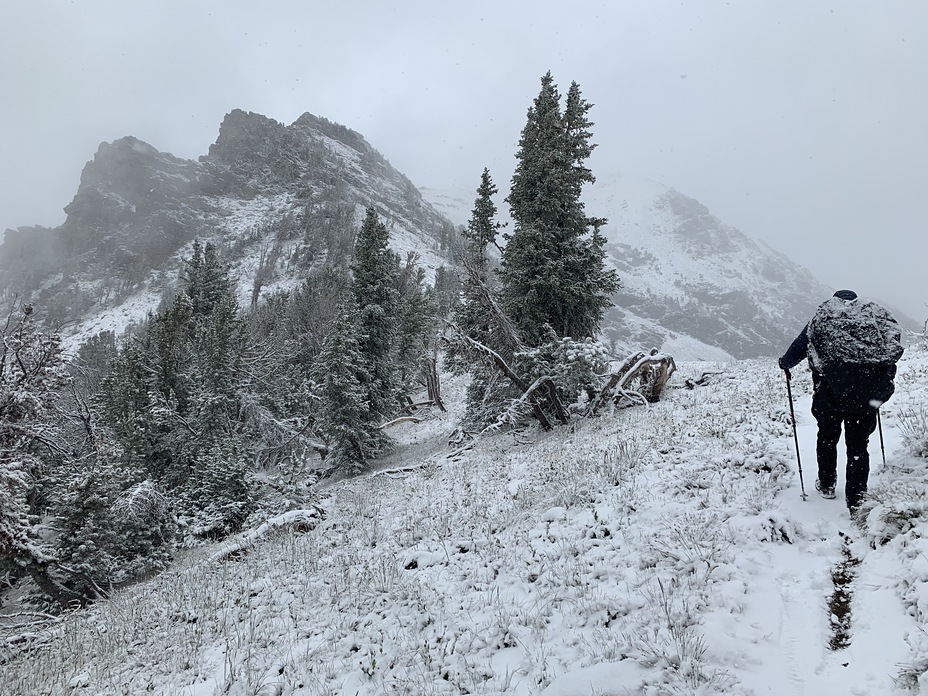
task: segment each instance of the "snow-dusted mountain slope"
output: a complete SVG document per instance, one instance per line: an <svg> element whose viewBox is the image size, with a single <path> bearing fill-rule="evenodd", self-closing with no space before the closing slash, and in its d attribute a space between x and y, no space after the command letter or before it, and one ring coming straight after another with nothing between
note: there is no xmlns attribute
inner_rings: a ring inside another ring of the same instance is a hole
<svg viewBox="0 0 928 696"><path fill-rule="evenodd" d="M671 188L653 182L615 175L599 177L584 195L589 214L609 219L603 231L608 240L609 259L619 272L623 288L614 297L615 306L603 323L604 335L626 349L658 347L687 359L716 359L767 356L780 354L831 291L791 260L715 218L705 206ZM469 217L475 194L423 188L423 195L456 224L464 224ZM497 202L501 221L508 221L502 192Z"/></svg>
<svg viewBox="0 0 928 696"><path fill-rule="evenodd" d="M609 218L609 223L604 229L611 258L624 282L615 300L618 309L610 316L610 330L621 334L630 328L629 316L654 323L671 332L692 336L708 344L723 348L738 358L780 354L818 306L832 291L788 258L718 220L705 206L673 189L647 182L637 182L617 175L599 180L588 195L588 209Z"/></svg>
<svg viewBox="0 0 928 696"><path fill-rule="evenodd" d="M428 272L448 262L457 226L468 220L476 192L420 191L356 132L308 113L287 126L261 115L234 110L225 117L214 145L198 161L182 160L129 136L103 145L85 168L64 224L55 229L27 228L8 231L0 248L0 292L38 304L50 324L70 326L72 345L100 328L123 329L170 292L194 238L219 244L236 277L243 305L272 290L294 286L311 267L342 258L353 243L354 226L366 205L375 205L391 232L391 245L403 255L414 251ZM621 176L604 176L587 193L588 213L607 218L608 253L624 284L603 324L603 334L620 351L654 347L673 352L680 359L723 359L779 354L830 291L796 264L718 220L703 205L665 186ZM502 190L497 199L502 223L508 221Z"/></svg>
<svg viewBox="0 0 928 696"><path fill-rule="evenodd" d="M391 232L391 246L402 255L417 252L420 264L430 271L443 264L454 227L423 199L416 187L356 132L308 113L287 126L260 115L236 110L226 116L208 153L197 161L178 159L130 136L102 145L83 171L78 191L66 209L67 219L58 229L26 228L7 231L0 253L0 292L18 296L41 306L52 324L67 323L79 337L94 327L122 328L142 310L156 306L162 293L173 284L182 259L189 256L190 243L194 238L219 244L236 277L243 305L251 301L259 260L275 259L258 293L298 283L306 270L349 250L365 207L373 204Z"/></svg>
<svg viewBox="0 0 928 696"><path fill-rule="evenodd" d="M38 614L0 615L0 680L5 694L175 695L373 696L407 694L547 696L725 694L730 696L876 694L887 696L923 693L928 683L928 562L928 492L923 475L928 448L928 352L910 348L899 365L896 394L883 410L886 463L876 433L870 443L872 470L866 520L854 525L842 501L844 460L839 460L839 499L825 501L814 492L815 423L810 414L810 373L798 368L793 380L807 500L803 500L782 373L769 361L680 365L661 402L542 433L534 429L485 436L465 450L448 448L446 437L457 421L461 381L445 383L450 411L393 430L400 444L385 468L353 479L329 480L313 510L295 511L211 548L192 550L183 562L151 580L115 592L109 600L59 619Z"/></svg>

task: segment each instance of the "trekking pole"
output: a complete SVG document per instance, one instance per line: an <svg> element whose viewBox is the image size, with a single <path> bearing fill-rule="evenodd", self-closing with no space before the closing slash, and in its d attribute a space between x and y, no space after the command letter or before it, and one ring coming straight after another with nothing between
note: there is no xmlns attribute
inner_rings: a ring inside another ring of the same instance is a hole
<svg viewBox="0 0 928 696"><path fill-rule="evenodd" d="M878 408L877 412L878 422L878 427L880 439L880 443L882 458L883 466L885 470L886 465L885 448L884 442L883 433L880 410Z"/></svg>
<svg viewBox="0 0 928 696"><path fill-rule="evenodd" d="M807 500L807 495L804 489L804 484L801 463L800 450L797 431L790 380L791 376L788 369L784 369L790 408L790 412L796 450L799 475L801 487L801 496L803 500Z"/></svg>

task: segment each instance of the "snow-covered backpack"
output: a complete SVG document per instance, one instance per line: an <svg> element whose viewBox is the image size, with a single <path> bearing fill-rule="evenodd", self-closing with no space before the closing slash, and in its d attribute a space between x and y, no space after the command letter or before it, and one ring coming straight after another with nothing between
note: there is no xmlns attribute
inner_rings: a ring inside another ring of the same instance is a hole
<svg viewBox="0 0 928 696"><path fill-rule="evenodd" d="M822 304L808 326L809 362L813 369L820 374L830 390L834 409L848 412L863 412L880 406L890 398L894 391L895 364L903 353L900 328L893 316L883 307L870 301L850 300L834 297Z"/></svg>

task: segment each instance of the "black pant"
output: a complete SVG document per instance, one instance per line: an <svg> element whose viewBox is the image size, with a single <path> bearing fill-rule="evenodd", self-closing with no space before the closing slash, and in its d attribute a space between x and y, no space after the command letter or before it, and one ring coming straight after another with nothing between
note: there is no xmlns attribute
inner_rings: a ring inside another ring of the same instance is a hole
<svg viewBox="0 0 928 696"><path fill-rule="evenodd" d="M812 412L818 422L817 449L818 477L823 488L835 486L837 476L837 447L843 423L847 458L845 494L849 508L856 508L866 494L869 475L868 439L877 426L877 410L872 409L864 413L851 413L834 411L821 399L813 399Z"/></svg>

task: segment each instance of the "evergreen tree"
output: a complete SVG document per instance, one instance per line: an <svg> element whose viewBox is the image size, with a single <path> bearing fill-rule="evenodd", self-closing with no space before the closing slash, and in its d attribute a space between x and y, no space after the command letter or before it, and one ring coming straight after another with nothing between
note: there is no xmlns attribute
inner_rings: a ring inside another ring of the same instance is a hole
<svg viewBox="0 0 928 696"><path fill-rule="evenodd" d="M382 448L383 438L376 417L368 402L370 377L358 337L358 315L350 298L342 307L340 315L323 343L323 349L312 371L312 375L319 401L316 424L330 447L328 459L335 467L352 472L360 470L374 454Z"/></svg>
<svg viewBox="0 0 928 696"><path fill-rule="evenodd" d="M570 88L564 113L560 106L560 96L549 71L542 79L542 88L530 109L519 143L518 160L508 199L515 227L512 235L508 235L501 263L502 306L515 323L524 339L536 345L546 336L546 323L560 336L579 338L596 336L604 311L610 304L609 296L619 287L615 272L605 268L604 239L598 230L605 220L587 217L580 196L584 184L592 182L594 177L584 163L594 147L590 140L589 104L583 100L576 82Z"/></svg>
<svg viewBox="0 0 928 696"><path fill-rule="evenodd" d="M199 452L188 483L182 490L180 508L189 534L199 538L220 539L239 530L255 506L251 471L249 465L249 454L238 437L226 437L213 441Z"/></svg>
<svg viewBox="0 0 928 696"><path fill-rule="evenodd" d="M591 184L595 182L595 177L585 163L592 153L596 146L590 140L592 136L591 128L593 124L589 121L587 114L593 106L581 97L579 86L576 82L572 82L565 101L564 122L568 152L568 160L573 169L573 176L569 179L572 186L573 201L578 202L582 192L582 187L587 183ZM598 224L605 224L605 219Z"/></svg>
<svg viewBox="0 0 928 696"><path fill-rule="evenodd" d="M398 293L396 287L397 255L388 248L389 234L373 207L369 207L356 241L352 289L358 313L357 327L359 347L367 368L365 388L367 404L373 419L385 419L393 412L395 403L395 356L396 324L398 309Z"/></svg>
<svg viewBox="0 0 928 696"><path fill-rule="evenodd" d="M484 167L470 219L462 234L465 241L465 260L471 262L477 271L481 281L488 282L488 266L487 247L491 244L495 245L497 236L501 225L496 221L497 209L492 197L497 194L498 190L491 177L488 169Z"/></svg>
<svg viewBox="0 0 928 696"><path fill-rule="evenodd" d="M59 421L54 409L68 380L58 336L43 334L35 326L32 306L26 305L19 321L13 321L12 313L0 330L0 457L0 569L13 567L27 572L46 595L62 607L68 607L72 602L85 603L88 598L70 589L56 577L54 570L55 557L39 527L42 510L33 509L33 504L40 495L38 480L43 464L41 450L49 450L56 437Z"/></svg>
<svg viewBox="0 0 928 696"><path fill-rule="evenodd" d="M456 306L459 300L461 282L456 272L443 265L436 268L433 290L436 301L436 311L439 321L449 319L452 311Z"/></svg>
<svg viewBox="0 0 928 696"><path fill-rule="evenodd" d="M187 334L183 338L191 357L191 396L194 400L196 418L203 432L230 434L230 421L234 416L237 391L242 379L241 368L246 342L246 331L228 269L220 260L215 246L209 242L202 250L196 241L183 280L183 290L189 304L189 324L177 328ZM183 302L174 303L180 312L188 311Z"/></svg>
<svg viewBox="0 0 928 696"><path fill-rule="evenodd" d="M223 302L230 296L234 299L234 289L226 267L220 260L217 247L209 242L204 248L197 239L193 244L191 257L187 262L182 278L182 290L189 298L194 316L203 317L211 315L217 303Z"/></svg>
<svg viewBox="0 0 928 696"><path fill-rule="evenodd" d="M159 481L164 479L173 457L165 441L170 427L156 413L157 398L151 367L151 342L147 340L127 341L113 363L112 370L102 383L101 412L103 421L112 431L125 453L127 460L142 467L148 475Z"/></svg>
<svg viewBox="0 0 928 696"><path fill-rule="evenodd" d="M428 287L424 270L417 265L418 255L410 252L404 265L398 269L398 313L396 320L395 362L397 389L400 399L405 401L409 400L415 387L424 381L423 369L430 344L435 334L436 301L432 289Z"/></svg>
<svg viewBox="0 0 928 696"><path fill-rule="evenodd" d="M498 191L485 167L482 174L470 220L462 234L464 243L463 254L464 271L461 280L461 299L454 309L452 320L458 330L469 338L494 350L507 360L511 360L513 347L503 335L508 329L498 325L499 316L490 305L496 294L494 279L489 270L488 245L494 244L500 225L496 220L497 208L492 198ZM493 423L509 401L516 396L508 379L493 366L482 360L474 361L473 356L462 352L459 342L451 342L444 358L453 371L470 371L471 378L466 391L466 413L464 421L466 426L481 429Z"/></svg>
<svg viewBox="0 0 928 696"><path fill-rule="evenodd" d="M118 354L116 336L113 331L103 331L87 339L79 348L76 360L71 365L72 378L76 386L88 397L92 397L100 393L103 379L111 372L113 363Z"/></svg>
<svg viewBox="0 0 928 696"><path fill-rule="evenodd" d="M497 208L492 198L498 191L490 176L489 171L485 168L482 174L470 220L462 234L464 242L463 255L464 270L461 280L461 299L454 309L452 320L456 327L467 336L496 350L500 347L492 339L492 326L486 304L486 293L494 291L489 271L488 245L494 242L500 226L495 219ZM463 368L463 356L459 355L456 345L451 345L446 355L446 361L452 369L459 370Z"/></svg>

